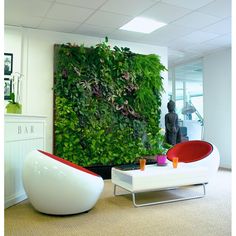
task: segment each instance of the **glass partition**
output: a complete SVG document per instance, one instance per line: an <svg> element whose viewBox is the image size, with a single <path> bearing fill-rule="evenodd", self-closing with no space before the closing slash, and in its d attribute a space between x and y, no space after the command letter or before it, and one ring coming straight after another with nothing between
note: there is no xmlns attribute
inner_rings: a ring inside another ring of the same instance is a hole
<svg viewBox="0 0 236 236"><path fill-rule="evenodd" d="M176 113L178 114L180 126L185 127L183 130L188 130L186 135L188 140L196 140L203 139L203 78L202 61L196 61L190 63L177 66L169 69L169 99L175 100L176 106Z"/></svg>

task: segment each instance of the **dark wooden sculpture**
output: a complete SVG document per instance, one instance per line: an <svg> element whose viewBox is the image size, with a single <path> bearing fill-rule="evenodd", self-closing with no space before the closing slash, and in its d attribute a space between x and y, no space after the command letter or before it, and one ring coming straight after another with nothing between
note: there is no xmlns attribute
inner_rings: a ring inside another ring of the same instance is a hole
<svg viewBox="0 0 236 236"><path fill-rule="evenodd" d="M178 124L178 116L175 112L175 102L171 100L167 103L168 112L165 116L165 126L166 132L165 134L166 138L166 142L170 144L170 145L174 145L181 142L181 139L180 128Z"/></svg>

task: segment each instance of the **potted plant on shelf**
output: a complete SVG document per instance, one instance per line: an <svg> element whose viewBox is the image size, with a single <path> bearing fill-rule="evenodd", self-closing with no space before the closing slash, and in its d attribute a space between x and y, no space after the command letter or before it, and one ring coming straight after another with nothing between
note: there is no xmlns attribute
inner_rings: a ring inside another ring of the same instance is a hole
<svg viewBox="0 0 236 236"><path fill-rule="evenodd" d="M165 165L166 163L167 158L166 153L171 146L167 143L165 141L165 130L163 129L159 129L159 130L154 136L150 133L144 134L142 140L140 137L137 150L137 162L140 162L141 159L146 159L147 164L152 164L156 163L159 165Z"/></svg>
<svg viewBox="0 0 236 236"><path fill-rule="evenodd" d="M22 112L22 105L20 104L21 94L21 81L23 76L21 73L15 72L11 77L10 79L12 84L12 90L10 94L10 98L9 102L6 107L6 112L9 113L21 114Z"/></svg>

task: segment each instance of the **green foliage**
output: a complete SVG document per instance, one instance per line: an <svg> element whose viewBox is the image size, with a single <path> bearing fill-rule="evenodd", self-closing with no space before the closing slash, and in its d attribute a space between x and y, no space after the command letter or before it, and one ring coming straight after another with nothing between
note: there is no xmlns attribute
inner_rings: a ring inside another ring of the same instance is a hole
<svg viewBox="0 0 236 236"><path fill-rule="evenodd" d="M17 104L15 105L20 106L19 102L16 101L16 98L15 93L11 92L10 95L10 99L7 101L12 104Z"/></svg>
<svg viewBox="0 0 236 236"><path fill-rule="evenodd" d="M112 50L108 44L106 38L106 42L99 44L94 47L86 48L82 45L78 46L69 44L55 46L55 80L54 89L56 101L55 106L55 148L56 154L83 166L102 165L132 163L140 156L147 154L153 154L156 150L152 142L159 139L159 123L160 117L161 95L163 91L161 72L166 69L160 62L159 57L155 55L138 55L133 53L127 48L119 48L115 46Z"/></svg>

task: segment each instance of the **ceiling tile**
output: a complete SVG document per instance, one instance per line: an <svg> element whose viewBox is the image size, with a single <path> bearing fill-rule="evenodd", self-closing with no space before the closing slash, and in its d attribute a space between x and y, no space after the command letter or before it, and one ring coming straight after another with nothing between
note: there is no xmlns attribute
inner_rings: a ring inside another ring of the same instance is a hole
<svg viewBox="0 0 236 236"><path fill-rule="evenodd" d="M171 5L163 3L157 3L155 6L148 10L144 11L141 15L142 16L150 18L166 23L168 23L177 19L185 15L190 12L190 11L191 10L180 7L178 7Z"/></svg>
<svg viewBox="0 0 236 236"><path fill-rule="evenodd" d="M166 46L176 51L181 52L177 55L169 55L170 60L175 58L178 62L194 56L198 56L218 48L227 47L231 46L231 0L30 0L5 0L5 24L63 32L77 33L92 36L104 38L106 36L111 39L116 39L162 46ZM168 23L169 24L159 29L148 35L140 33L119 30L119 28L132 19L137 16L144 16Z"/></svg>
<svg viewBox="0 0 236 236"><path fill-rule="evenodd" d="M18 13L12 15L10 14L5 15L5 23L6 25L19 26L31 28L38 28L43 18L39 17L27 16L23 14L23 15L18 12Z"/></svg>
<svg viewBox="0 0 236 236"><path fill-rule="evenodd" d="M30 0L32 1L26 0L17 1L13 0L9 0L5 1L5 15L11 15L13 18L15 14L16 21L18 15L28 17L26 16L43 17L47 13L48 9L51 5L52 3L48 1L46 1Z"/></svg>
<svg viewBox="0 0 236 236"><path fill-rule="evenodd" d="M200 9L198 9L198 11L203 13L208 14L219 17L223 18L231 16L231 0L215 0L215 1L211 3L206 6L205 6Z"/></svg>
<svg viewBox="0 0 236 236"><path fill-rule="evenodd" d="M105 38L107 35L108 37L113 30L114 32L114 28L102 27L86 24L82 24L81 26L74 31L74 33L76 33L92 36L100 37Z"/></svg>
<svg viewBox="0 0 236 236"><path fill-rule="evenodd" d="M71 21L76 22L81 22L85 20L93 11L89 9L81 8L69 5L61 4L56 4L58 3L54 4L47 14L47 18L48 18Z"/></svg>
<svg viewBox="0 0 236 236"><path fill-rule="evenodd" d="M215 40L210 40L206 42L206 43L219 46L231 46L231 40L232 42L231 34L225 34L227 35L220 36L214 39Z"/></svg>
<svg viewBox="0 0 236 236"><path fill-rule="evenodd" d="M226 48L224 47L217 47L213 46L201 45L204 47L200 47L200 45L198 49L198 47L194 48L189 48L189 50L185 52L185 60L186 58L189 54L195 56L195 58L197 54L201 55L201 57L215 52L221 49Z"/></svg>
<svg viewBox="0 0 236 236"><path fill-rule="evenodd" d="M193 53L198 52L203 53L201 52L209 51L217 49L217 46L209 44L203 43L201 44L199 44L195 46L191 47L190 46L187 50L186 48L186 52L190 52Z"/></svg>
<svg viewBox="0 0 236 236"><path fill-rule="evenodd" d="M117 30L113 32L110 35L111 38L114 39L122 40L126 41L141 42L139 41L144 35L143 33L135 32L125 31L121 30Z"/></svg>
<svg viewBox="0 0 236 236"><path fill-rule="evenodd" d="M227 34L231 32L231 18L227 18L225 19L220 21L216 23L202 29L202 31L210 32L220 34Z"/></svg>
<svg viewBox="0 0 236 236"><path fill-rule="evenodd" d="M124 15L116 14L108 12L102 11L98 11L88 19L85 23L88 24L95 25L103 27L113 27L117 29L119 28L133 18Z"/></svg>
<svg viewBox="0 0 236 236"><path fill-rule="evenodd" d="M41 29L49 30L53 31L64 32L72 32L77 28L79 24L77 23L65 21L56 20L48 19L45 18L41 23L40 26Z"/></svg>
<svg viewBox="0 0 236 236"><path fill-rule="evenodd" d="M210 40L219 36L218 34L208 32L196 31L184 37L184 39L192 43L201 43L205 41Z"/></svg>
<svg viewBox="0 0 236 236"><path fill-rule="evenodd" d="M162 2L166 2L166 3L175 5L177 6L186 8L194 10L199 8L203 6L208 4L209 3L215 1L213 0L162 0Z"/></svg>
<svg viewBox="0 0 236 236"><path fill-rule="evenodd" d="M195 30L196 29L188 28L190 27L185 27L173 24L170 24L155 31L149 35L146 35L142 38L144 39L148 39L154 41L154 40L158 42L166 43L166 44L178 38L178 37L182 37L185 35L189 34Z"/></svg>
<svg viewBox="0 0 236 236"><path fill-rule="evenodd" d="M216 17L212 16L197 12L194 12L190 14L185 16L180 19L175 21L174 23L179 25L186 26L198 29L208 26L215 23L220 20L218 17Z"/></svg>
<svg viewBox="0 0 236 236"><path fill-rule="evenodd" d="M127 3L127 0L109 0L99 9L106 11L108 11L116 13L125 15L129 15L134 16L144 11L144 9L146 9L148 8L157 2L156 0L129 0Z"/></svg>
<svg viewBox="0 0 236 236"><path fill-rule="evenodd" d="M105 0L56 0L56 2L60 3L64 3L73 5L82 7L86 8L95 9L99 7L105 2L107 1Z"/></svg>
<svg viewBox="0 0 236 236"><path fill-rule="evenodd" d="M184 39L178 39L173 41L169 43L168 42L168 46L170 49L179 50L183 50L187 48L196 46L197 45L196 43L192 43Z"/></svg>

